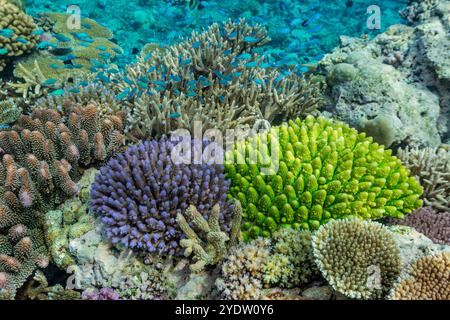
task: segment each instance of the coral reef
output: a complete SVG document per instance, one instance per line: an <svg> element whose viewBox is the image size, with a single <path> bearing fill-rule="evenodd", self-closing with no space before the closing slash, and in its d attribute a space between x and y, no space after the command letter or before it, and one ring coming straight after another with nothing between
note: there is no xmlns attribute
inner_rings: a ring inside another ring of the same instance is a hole
<svg viewBox="0 0 450 320"><path fill-rule="evenodd" d="M192 253L196 262L189 267L194 273L202 270L209 265L215 265L225 258L229 248L237 244L240 239L240 229L242 214L242 209L240 204L237 200L234 205L231 221L231 231L230 236L221 230L219 221L220 213L220 207L217 203L212 209L208 221L204 218L194 205L190 205L183 215L179 212L176 219L180 228L186 236L186 239L180 240L180 245L185 249L184 254L188 258ZM184 215L188 218L192 225L200 230L201 233L205 234L204 242L190 226Z"/></svg>
<svg viewBox="0 0 450 320"><path fill-rule="evenodd" d="M189 165L181 159L172 162L174 150L177 146L177 142L163 137L159 140L153 140L131 147L124 153L110 160L106 166L102 167L91 190L91 207L95 214L100 217L105 226L105 236L115 244L119 244L145 254L160 253L172 255L181 255L182 251L178 241L183 238L180 228L176 222L177 214L183 214L190 204L195 206L206 220L211 216L211 209L218 203L221 209L219 219L222 230L228 233L232 205L226 196L229 186L229 181L225 179L222 165L209 165L202 161L198 164L193 163L193 156L189 153ZM191 145L195 151L199 147L203 150L201 141L193 141Z"/></svg>
<svg viewBox="0 0 450 320"><path fill-rule="evenodd" d="M348 219L344 220L334 220L321 227L313 237L313 244L314 254L318 266L323 275L334 289L351 298L364 299L380 299L387 293L400 273L401 267L400 253L392 235L383 225L373 222Z"/></svg>
<svg viewBox="0 0 450 320"><path fill-rule="evenodd" d="M13 99L7 99L9 100L4 100L0 101L0 125L8 125L12 124L18 119L22 112L22 109L18 106L17 105Z"/></svg>
<svg viewBox="0 0 450 320"><path fill-rule="evenodd" d="M408 226L413 228L426 236L430 239L435 243L439 244L450 245L450 213L436 212L433 208L429 207L424 207L409 215L405 219L401 220L397 219L392 219L389 223Z"/></svg>
<svg viewBox="0 0 450 320"><path fill-rule="evenodd" d="M311 281L318 273L313 256L311 231L297 230L289 228L284 228L275 232L271 240L271 254L265 260L262 267L263 277L263 282L272 286L287 288L299 287Z"/></svg>
<svg viewBox="0 0 450 320"><path fill-rule="evenodd" d="M429 148L419 149L415 148L411 149L407 148L398 150L398 156L402 161L411 171L412 175L416 176L416 177L424 188L423 197L425 204L433 207L439 210L444 210L450 213L450 150L447 150L439 148Z"/></svg>
<svg viewBox="0 0 450 320"><path fill-rule="evenodd" d="M394 300L450 300L450 252L445 252L436 255L424 257L414 262L411 266L406 276L402 277L394 286L390 295L390 298Z"/></svg>
<svg viewBox="0 0 450 320"><path fill-rule="evenodd" d="M412 13L407 15L419 22L413 26L395 25L373 39L341 37L341 45L319 63L318 69L327 78L328 88L326 94L329 100L325 109L332 116L348 123L355 128L364 130L378 142L388 147L436 147L449 139L448 121L450 111L449 107L450 63L448 35L450 28L448 21L450 5L447 1L431 1L411 1Z"/></svg>
<svg viewBox="0 0 450 320"><path fill-rule="evenodd" d="M120 296L119 295L114 289L108 288L101 288L100 290L92 289L88 289L82 292L82 299L85 300L120 300Z"/></svg>
<svg viewBox="0 0 450 320"><path fill-rule="evenodd" d="M386 216L400 218L420 207L423 202L419 199L422 192L422 188L400 161L387 150L362 134L342 123L309 116L303 122L299 119L277 127L272 127L271 131L256 135L236 144L234 152L227 153L226 162L226 175L232 182L230 194L241 202L243 207L243 239L261 236L268 236L281 226L289 225L293 227L314 230L331 219L339 219L348 216L358 216L365 219L378 219Z"/></svg>
<svg viewBox="0 0 450 320"><path fill-rule="evenodd" d="M262 295L263 281L263 277L262 266L265 260L270 254L269 246L270 240L261 238L255 240L248 244L243 243L235 248L229 255L222 265L221 270L221 275L216 281L216 286L221 298L229 300L246 300L257 299Z"/></svg>
<svg viewBox="0 0 450 320"><path fill-rule="evenodd" d="M24 298L32 300L80 300L80 293L74 290L66 289L58 284L54 286L49 286L48 281L46 277L42 272L38 270L35 274L32 281L25 286L24 291L25 291L22 295Z"/></svg>
<svg viewBox="0 0 450 320"><path fill-rule="evenodd" d="M162 50L155 50L140 57L138 63L127 66L125 74L116 76L117 83L117 96L130 104L128 117L127 132L134 138L146 139L181 128L193 129L194 121L202 121L203 129L214 128L231 129L241 125L253 125L257 119L275 120L279 121L309 113L317 107L319 100L317 91L318 87L315 83L298 75L289 69L279 70L258 53L258 49L269 41L266 30L259 25L251 26L242 20L236 23L231 21L222 25L214 24L205 32L192 34L191 38L181 43Z"/></svg>
<svg viewBox="0 0 450 320"><path fill-rule="evenodd" d="M0 73L12 58L18 57L30 52L35 46L39 38L34 32L37 28L32 18L25 13L21 8L6 0L0 0Z"/></svg>

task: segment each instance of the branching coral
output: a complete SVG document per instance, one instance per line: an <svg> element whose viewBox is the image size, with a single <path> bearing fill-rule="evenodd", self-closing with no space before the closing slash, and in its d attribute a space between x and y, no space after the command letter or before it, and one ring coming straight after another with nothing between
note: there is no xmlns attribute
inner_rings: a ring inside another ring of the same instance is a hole
<svg viewBox="0 0 450 320"><path fill-rule="evenodd" d="M221 274L216 282L216 286L222 299L242 300L257 299L261 296L261 290L263 287L263 278L262 265L270 253L269 247L270 241L266 239L259 238L248 244L243 243L232 250L227 258L224 262L221 268Z"/></svg>
<svg viewBox="0 0 450 320"><path fill-rule="evenodd" d="M184 255L188 257L193 253L196 262L189 267L194 272L199 272L209 265L215 265L225 258L229 248L239 242L240 234L240 228L242 213L242 209L240 203L236 201L233 211L231 223L231 232L230 236L221 230L219 221L220 213L220 206L216 205L212 208L210 217L207 222L198 210L192 205L185 211L185 215L194 226L199 229L201 233L205 234L205 241L203 241L191 227L185 217L181 214L177 214L177 221L181 229L188 239L181 239L180 244L185 250Z"/></svg>
<svg viewBox="0 0 450 320"><path fill-rule="evenodd" d="M412 149L400 149L398 152L398 156L406 166L410 169L412 174L416 176L424 188L423 196L425 204L440 210L450 211L450 151L438 148Z"/></svg>
<svg viewBox="0 0 450 320"><path fill-rule="evenodd" d="M14 123L19 117L22 111L22 109L18 106L17 105L13 99L10 99L6 100L0 101L0 125L8 125Z"/></svg>
<svg viewBox="0 0 450 320"><path fill-rule="evenodd" d="M6 64L6 61L13 57L18 57L30 52L34 48L39 37L32 32L37 29L32 18L26 14L17 6L6 0L0 0L0 30L2 31L0 34L0 71L2 71Z"/></svg>
<svg viewBox="0 0 450 320"><path fill-rule="evenodd" d="M289 228L284 228L274 232L271 243L271 255L267 257L262 266L263 276L264 283L276 286L287 288L297 287L310 281L318 272L314 259L312 249L312 239L310 231L300 230L296 230Z"/></svg>
<svg viewBox="0 0 450 320"><path fill-rule="evenodd" d="M42 213L50 209L61 200L77 193L76 182L80 174L79 168L100 163L109 155L114 154L121 146L120 134L122 123L120 118L112 116L100 120L95 104L84 107L76 106L61 113L53 110L37 110L30 116L22 115L10 131L0 131L0 146L2 161L0 165L0 235L15 234L9 245L5 240L0 246L3 255L0 271L14 274L8 277L8 286L16 289L30 274L37 264L44 264L46 251L42 227ZM18 244L21 249L25 244L30 248L23 252L15 249Z"/></svg>
<svg viewBox="0 0 450 320"><path fill-rule="evenodd" d="M450 213L436 212L433 208L429 207L424 207L407 216L406 218L401 220L397 219L393 219L390 221L394 224L405 225L413 228L419 232L423 234L430 239L435 243L439 244L450 245Z"/></svg>
<svg viewBox="0 0 450 320"><path fill-rule="evenodd" d="M392 234L382 225L376 222L362 221L356 219L333 220L322 226L315 234L313 238L313 249L317 265L325 278L334 289L351 298L364 299L371 299L382 298L389 290L400 273L401 265L400 253Z"/></svg>
<svg viewBox="0 0 450 320"><path fill-rule="evenodd" d="M400 218L423 205L420 196L423 189L396 157L391 156L391 152L355 130L342 123L309 116L304 122L299 119L277 127L272 127L271 131L258 134L236 144L234 152L228 152L226 158L226 174L233 182L229 193L243 204L243 238L253 238L261 235L268 236L281 226L288 225L294 228L315 229L332 219L337 219L349 216L358 216L365 219L376 219L387 216Z"/></svg>
<svg viewBox="0 0 450 320"><path fill-rule="evenodd" d="M316 92L317 86L294 73L288 70L279 70L258 53L260 48L269 41L266 30L259 26L250 26L243 20L239 22L229 22L221 26L214 24L206 31L200 34L194 32L191 38L181 43L162 50L156 50L142 55L137 63L128 66L125 74L120 74L114 77L118 88L117 96L130 104L127 131L135 138L145 138L170 132L181 127L191 129L195 121L202 121L205 130L209 128L234 128L240 125L253 125L257 119L276 120L278 121L311 112L317 106L318 100Z"/></svg>
<svg viewBox="0 0 450 320"><path fill-rule="evenodd" d="M407 274L400 279L394 286L391 292L390 298L394 300L450 300L450 252L444 252L431 256L423 257L412 263Z"/></svg>
<svg viewBox="0 0 450 320"><path fill-rule="evenodd" d="M114 289L108 288L101 288L100 290L94 289L90 289L83 291L82 295L82 299L85 300L120 300L120 296L119 295Z"/></svg>
<svg viewBox="0 0 450 320"><path fill-rule="evenodd" d="M177 214L183 214L190 204L194 205L207 221L214 205L219 204L221 209L219 220L223 230L228 233L232 203L227 198L226 193L229 187L229 181L225 179L223 172L223 166L219 165L173 163L172 158L173 152L177 142L171 141L166 138L159 140L152 140L136 146L129 147L127 151L116 158L110 160L106 166L102 167L91 189L91 207L105 225L105 236L115 244L120 244L143 253L183 254L178 242L182 237L181 231L176 222ZM199 147L199 141L192 141L193 148ZM193 163L191 157L188 163Z"/></svg>

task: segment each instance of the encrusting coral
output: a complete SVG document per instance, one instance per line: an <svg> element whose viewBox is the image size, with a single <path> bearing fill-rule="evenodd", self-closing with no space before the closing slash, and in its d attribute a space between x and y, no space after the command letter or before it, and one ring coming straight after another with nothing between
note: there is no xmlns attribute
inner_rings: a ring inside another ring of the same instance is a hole
<svg viewBox="0 0 450 320"><path fill-rule="evenodd" d="M450 151L439 148L427 148L421 149L415 148L411 149L407 148L398 150L398 156L402 161L410 170L412 175L416 176L416 177L424 188L423 198L426 205L431 206L439 210L444 210L450 213Z"/></svg>
<svg viewBox="0 0 450 320"><path fill-rule="evenodd" d="M69 289L65 289L62 285L58 284L54 286L50 286L46 277L42 272L38 270L31 281L25 285L22 295L24 298L32 300L81 300L81 294L74 290Z"/></svg>
<svg viewBox="0 0 450 320"><path fill-rule="evenodd" d="M317 265L329 284L337 291L348 297L358 299L379 299L385 296L400 273L401 265L400 252L391 233L382 225L376 222L366 221L355 219L345 219L343 220L334 220L322 226L315 234L313 238L313 250Z"/></svg>
<svg viewBox="0 0 450 320"><path fill-rule="evenodd" d="M26 14L23 10L14 4L6 0L0 0L0 71L2 71L6 65L6 64L11 58L18 57L30 52L35 46L39 38L39 36L33 33L37 28L32 18Z"/></svg>
<svg viewBox="0 0 450 320"><path fill-rule="evenodd" d="M412 263L406 275L402 276L394 286L389 297L393 300L450 300L450 252L443 252L432 256L425 256Z"/></svg>
<svg viewBox="0 0 450 320"><path fill-rule="evenodd" d="M431 207L424 207L417 210L403 219L393 219L388 222L399 225L405 225L413 228L427 237L437 244L450 245L450 213L446 212L437 212Z"/></svg>
<svg viewBox="0 0 450 320"><path fill-rule="evenodd" d="M185 164L186 159L176 163L172 162L175 148L179 142L172 141L164 137L159 140L148 141L138 145L129 147L127 151L110 160L107 165L101 168L91 189L91 207L93 211L103 222L106 236L114 244L119 244L145 254L159 253L173 255L182 255L182 249L179 245L179 241L183 236L179 226L176 222L177 214L183 214L192 203L207 221L210 217L212 208L217 204L221 207L219 221L223 231L229 232L230 217L233 206L232 202L226 198L229 187L229 181L225 179L222 165L209 165L202 161L201 164L196 164L192 158L188 158L190 164ZM201 146L203 142L192 140L193 150Z"/></svg>
<svg viewBox="0 0 450 320"><path fill-rule="evenodd" d="M209 265L215 265L225 258L229 248L237 244L240 239L240 229L242 214L242 209L240 204L237 200L234 205L231 221L231 231L230 235L222 231L219 221L220 213L220 205L215 205L212 209L208 221L204 219L200 212L192 205L185 211L184 215L178 213L176 219L181 229L188 239L179 240L181 247L185 248L184 254L187 258L192 254L194 254L195 263L190 265L190 269L194 272L199 272ZM205 234L205 241L203 241L191 227L184 216L186 216L194 227L198 228L201 233Z"/></svg>
<svg viewBox="0 0 450 320"><path fill-rule="evenodd" d="M191 38L177 45L143 54L137 63L128 66L125 73L115 76L118 97L128 103L130 111L128 117L127 131L132 137L143 139L157 135L166 134L178 128L192 129L194 121L202 121L204 130L210 128L231 129L241 125L253 125L257 119L275 120L279 121L308 113L315 109L319 101L315 84L289 70L281 70L276 68L262 56L258 55L258 49L269 41L266 30L259 25L251 26L243 20L237 22L229 22L223 25L214 24L204 33L193 33Z"/></svg>
<svg viewBox="0 0 450 320"><path fill-rule="evenodd" d="M268 236L281 226L291 226L295 229L299 228L316 230L321 225L333 219L356 216L366 219L378 219L386 216L400 218L423 205L420 199L422 188L414 178L409 176L409 170L402 165L399 159L391 155L391 150L385 150L383 146L373 142L371 138L340 122L309 116L303 121L299 119L253 136L236 143L234 152L227 152L225 170L227 176L232 181L230 194L241 202L243 209L243 239Z"/></svg>

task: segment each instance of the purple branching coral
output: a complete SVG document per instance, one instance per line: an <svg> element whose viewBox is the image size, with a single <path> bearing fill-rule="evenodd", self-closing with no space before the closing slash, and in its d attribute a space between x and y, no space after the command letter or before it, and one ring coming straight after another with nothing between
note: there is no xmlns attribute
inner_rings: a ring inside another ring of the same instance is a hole
<svg viewBox="0 0 450 320"><path fill-rule="evenodd" d="M96 215L100 216L103 223L105 236L114 244L120 244L145 254L152 253L175 255L182 255L182 249L179 245L179 240L185 238L176 221L177 214L183 214L190 205L194 205L207 221L214 204L219 204L222 209L219 220L223 230L228 231L233 208L232 201L227 199L227 194L230 184L225 178L222 165L194 164L173 164L171 154L177 143L165 138L158 140L148 141L136 146L131 147L124 153L110 160L107 165L101 168L91 189L91 207ZM196 142L192 145L198 146Z"/></svg>
<svg viewBox="0 0 450 320"><path fill-rule="evenodd" d="M415 229L429 238L435 243L442 244L450 245L450 213L444 212L437 213L432 207L424 207L417 210L413 213L409 215L404 219L392 219L388 222L395 224L405 225L411 227Z"/></svg>
<svg viewBox="0 0 450 320"><path fill-rule="evenodd" d="M94 289L90 289L83 291L82 295L82 299L85 300L120 300L120 296L119 295L114 289L108 288L103 288L99 290Z"/></svg>

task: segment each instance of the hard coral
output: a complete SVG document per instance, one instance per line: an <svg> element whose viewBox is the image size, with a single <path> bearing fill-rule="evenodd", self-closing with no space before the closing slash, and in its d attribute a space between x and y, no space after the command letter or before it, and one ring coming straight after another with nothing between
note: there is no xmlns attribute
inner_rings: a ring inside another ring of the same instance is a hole
<svg viewBox="0 0 450 320"><path fill-rule="evenodd" d="M221 268L221 275L216 281L216 286L219 292L221 298L229 300L243 300L258 299L261 295L261 291L263 287L263 278L262 265L270 253L269 246L271 240L259 238L248 244L244 243L234 248L230 253L228 257L224 262Z"/></svg>
<svg viewBox="0 0 450 320"><path fill-rule="evenodd" d="M0 0L0 29L3 31L0 35L0 71L2 71L6 64L6 61L13 57L18 57L30 52L34 48L39 37L32 32L37 28L30 16L29 16L16 5L6 0Z"/></svg>
<svg viewBox="0 0 450 320"><path fill-rule="evenodd" d="M423 189L396 157L391 156L391 152L355 130L342 123L309 116L305 121L296 120L256 135L236 144L234 152L228 152L226 158L226 173L233 183L229 192L243 204L243 238L254 238L260 236L268 236L281 226L291 226L295 229L317 229L323 224L331 220L352 216L358 216L365 219L377 219L387 216L400 218L423 205L420 196Z"/></svg>
<svg viewBox="0 0 450 320"><path fill-rule="evenodd" d="M410 169L412 174L418 179L424 188L423 198L426 205L431 206L439 210L444 210L450 212L450 151L438 148L411 149L408 148L404 149L399 149L398 156L406 166Z"/></svg>
<svg viewBox="0 0 450 320"><path fill-rule="evenodd" d="M185 211L185 215L197 230L198 228L201 233L205 234L205 240L198 236L197 232L191 228L190 224L182 214L178 214L176 219L181 229L187 238L180 241L180 245L185 248L184 255L188 257L193 253L196 262L189 267L194 272L202 271L207 265L215 265L225 258L229 248L238 243L240 239L240 229L242 214L242 209L240 204L237 200L234 205L234 209L232 214L231 227L231 231L230 235L222 231L219 222L220 210L220 206L217 204L213 207L208 221L206 221L197 209L192 205Z"/></svg>
<svg viewBox="0 0 450 320"><path fill-rule="evenodd" d="M391 293L390 298L394 300L450 300L450 252L444 252L431 256L423 257L412 263L407 274L400 279L394 286Z"/></svg>
<svg viewBox="0 0 450 320"><path fill-rule="evenodd" d="M392 219L391 221L393 224L404 225L411 227L423 234L433 241L434 243L446 245L450 245L450 213L437 212L431 207L424 207L407 216L406 218L401 220L397 219Z"/></svg>
<svg viewBox="0 0 450 320"><path fill-rule="evenodd" d="M130 107L127 130L131 137L141 139L170 132L181 127L191 129L195 121L202 121L204 129L213 128L223 129L234 128L241 125L253 125L257 119L276 120L278 121L310 112L315 109L319 100L316 93L317 86L291 71L281 71L254 52L269 41L266 30L259 25L251 26L243 20L237 22L229 22L222 25L214 24L204 33L193 33L191 38L177 45L143 54L137 63L129 65L125 73L117 75L113 81L119 81L117 96L128 103Z"/></svg>
<svg viewBox="0 0 450 320"><path fill-rule="evenodd" d="M335 290L351 298L362 299L378 299L383 297L391 287L400 273L401 265L400 253L392 234L382 225L376 222L362 221L355 219L348 219L344 220L334 220L323 226L316 232L313 238L313 249L317 264L324 277Z"/></svg>
<svg viewBox="0 0 450 320"><path fill-rule="evenodd" d="M172 255L181 255L182 251L178 241L184 237L176 221L177 215L185 212L192 203L207 221L214 205L219 204L221 209L219 221L224 231L229 232L228 226L232 204L227 198L229 183L223 173L223 166L219 165L174 163L172 159L173 151L177 143L166 138L161 138L130 147L126 152L109 161L107 165L101 168L100 173L96 178L91 190L91 207L105 225L105 235L115 244L120 244L145 254L152 253L160 253ZM200 141L193 141L194 148L198 147Z"/></svg>

